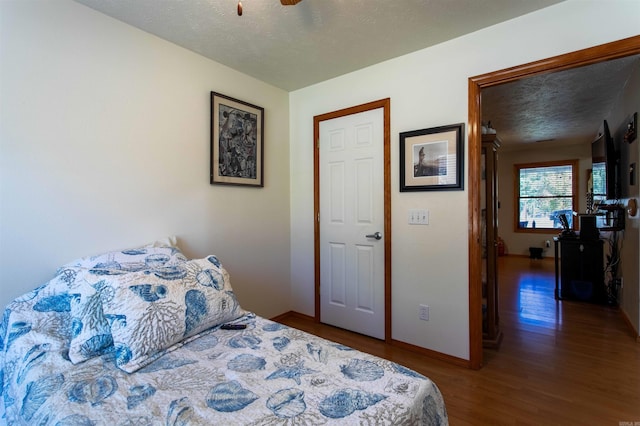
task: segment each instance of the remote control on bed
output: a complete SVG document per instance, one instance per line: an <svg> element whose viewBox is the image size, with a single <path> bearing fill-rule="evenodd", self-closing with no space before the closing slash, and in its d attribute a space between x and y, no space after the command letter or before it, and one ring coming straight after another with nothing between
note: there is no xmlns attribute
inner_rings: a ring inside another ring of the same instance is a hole
<svg viewBox="0 0 640 426"><path fill-rule="evenodd" d="M241 330L246 328L248 326L245 324L224 324L219 328L226 330Z"/></svg>

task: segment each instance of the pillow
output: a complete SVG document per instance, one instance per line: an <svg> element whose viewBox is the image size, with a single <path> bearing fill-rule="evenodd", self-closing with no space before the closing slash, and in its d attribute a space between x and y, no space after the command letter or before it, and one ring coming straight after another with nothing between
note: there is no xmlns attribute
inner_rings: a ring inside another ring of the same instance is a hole
<svg viewBox="0 0 640 426"><path fill-rule="evenodd" d="M45 283L11 301L5 308L0 317L0 383L1 383L3 363L1 357L12 348L18 351L23 351L20 359L24 353L24 347L28 345L27 350L36 345L44 344L52 350L64 349L68 347L70 337L69 333L70 313L74 296L68 292L70 283L75 279L75 273L57 275ZM3 392L0 388L0 399Z"/></svg>
<svg viewBox="0 0 640 426"><path fill-rule="evenodd" d="M144 271L115 276L104 276L104 286L102 292L109 292L109 297L102 300L102 306L105 317L110 324L117 366L124 371L131 373L147 365L166 353L176 349L186 342L188 338L215 326L237 319L246 313L239 305L231 287L229 275L215 256L209 256L203 259L189 260L180 266L186 271L183 277L176 279L162 271Z"/></svg>
<svg viewBox="0 0 640 426"><path fill-rule="evenodd" d="M101 299L109 296L109 292L105 285L104 277L98 274L94 274L92 270L83 268L67 268L65 273L69 274L74 270L75 278L69 287L69 293L73 295L71 306L71 339L69 345L69 359L75 364L105 353L114 347L109 324L103 313Z"/></svg>
<svg viewBox="0 0 640 426"><path fill-rule="evenodd" d="M113 348L113 340L111 334L110 322L116 320L118 316L105 316L102 306L103 301L113 297L114 289L111 285L113 281L112 279L107 286L106 276L113 276L116 283L118 282L117 277L129 274L104 274L103 270L76 268L78 276L69 290L71 297L71 338L69 346L69 359L75 364L82 362L93 357L102 355ZM147 274L153 274L166 280L177 280L187 275L187 270L177 265L157 268L143 271ZM67 273L73 269L66 268Z"/></svg>
<svg viewBox="0 0 640 426"><path fill-rule="evenodd" d="M102 278L93 274L86 268L63 268L48 282L34 290L15 299L7 308L6 312L16 311L13 321L19 326L15 339L29 332L31 342L50 344L54 341L69 352L69 358L75 363L102 353L112 345L108 341L111 336L108 324L102 317L102 309L100 304L94 314L95 305L86 306L85 295L95 293L94 287ZM4 338L0 335L0 350ZM94 351L89 351L88 347L93 347ZM100 344L100 340L108 340Z"/></svg>
<svg viewBox="0 0 640 426"><path fill-rule="evenodd" d="M82 267L63 267L58 270L58 275L73 276L69 284L69 293L73 295L71 307L71 339L69 345L69 359L75 364L105 353L114 347L108 318L103 315L102 301L112 296L113 288L105 284L104 277L132 273L129 271L144 270L172 280L179 279L185 276L188 271L180 266L186 262L184 255L175 247L156 244L134 249L106 253L98 256L80 259L72 263Z"/></svg>
<svg viewBox="0 0 640 426"><path fill-rule="evenodd" d="M187 260L176 244L175 237L171 237L166 239L157 241L138 247L121 250L111 251L96 255L79 258L62 266L58 271L71 267L78 267L92 269L95 274L100 275L113 275L166 266L173 266Z"/></svg>

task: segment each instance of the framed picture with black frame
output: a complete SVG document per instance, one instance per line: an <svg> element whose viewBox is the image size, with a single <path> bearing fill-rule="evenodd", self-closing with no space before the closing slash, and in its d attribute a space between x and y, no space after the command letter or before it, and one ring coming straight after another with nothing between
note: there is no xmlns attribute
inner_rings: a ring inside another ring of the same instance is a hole
<svg viewBox="0 0 640 426"><path fill-rule="evenodd" d="M404 132L400 133L400 192L460 190L464 189L463 175L464 159L464 123L449 125Z"/></svg>
<svg viewBox="0 0 640 426"><path fill-rule="evenodd" d="M264 108L211 91L211 136L210 183L215 184L263 187L263 158Z"/></svg>

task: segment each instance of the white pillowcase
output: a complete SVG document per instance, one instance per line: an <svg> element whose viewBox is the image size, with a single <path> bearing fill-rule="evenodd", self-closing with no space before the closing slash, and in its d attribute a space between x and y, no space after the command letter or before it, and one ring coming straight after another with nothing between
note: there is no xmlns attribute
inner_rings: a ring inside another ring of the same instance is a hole
<svg viewBox="0 0 640 426"><path fill-rule="evenodd" d="M105 287L104 276L116 276L142 270L153 270L160 274L176 278L186 275L185 269L178 267L187 260L177 246L175 237L169 237L139 247L105 252L97 255L80 258L66 264L58 269L57 276L63 278L68 284L68 292L71 296L71 338L69 348L69 359L75 364L103 354L112 348L113 342L108 321L103 315L102 302L113 290Z"/></svg>
<svg viewBox="0 0 640 426"><path fill-rule="evenodd" d="M101 292L105 284L103 276L94 274L90 269L80 268L65 268L63 272L69 276L75 276L69 287L69 293L72 297L71 306L71 338L69 346L69 358L74 365L94 357L102 355L113 347L113 341L109 324L103 314L101 298L107 296Z"/></svg>
<svg viewBox="0 0 640 426"><path fill-rule="evenodd" d="M186 339L214 326L237 319L246 313L239 305L231 287L229 275L214 255L202 259L190 260L181 264L176 268L183 273L165 273L162 269L129 273L122 275L104 275L104 284L100 289L104 316L110 324L116 358L116 366L125 371L131 373L145 366L166 353L176 349L186 342Z"/></svg>
<svg viewBox="0 0 640 426"><path fill-rule="evenodd" d="M97 255L83 257L63 265L60 269L72 267L78 267L92 269L96 274L107 275L112 275L174 265L183 262L187 260L179 248L176 244L175 236L156 241L137 247L119 250L108 251Z"/></svg>

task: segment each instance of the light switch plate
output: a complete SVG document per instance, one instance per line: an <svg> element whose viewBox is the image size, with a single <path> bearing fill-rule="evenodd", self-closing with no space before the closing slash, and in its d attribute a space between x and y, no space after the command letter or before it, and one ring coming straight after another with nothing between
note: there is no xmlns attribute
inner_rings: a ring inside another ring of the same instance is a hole
<svg viewBox="0 0 640 426"><path fill-rule="evenodd" d="M422 209L409 209L408 214L408 223L414 225L429 225L429 211Z"/></svg>

